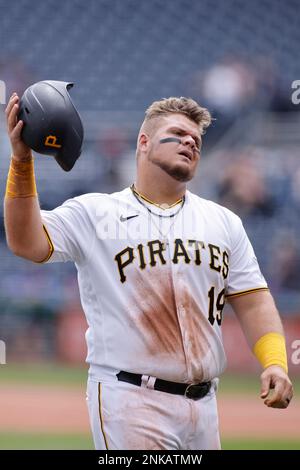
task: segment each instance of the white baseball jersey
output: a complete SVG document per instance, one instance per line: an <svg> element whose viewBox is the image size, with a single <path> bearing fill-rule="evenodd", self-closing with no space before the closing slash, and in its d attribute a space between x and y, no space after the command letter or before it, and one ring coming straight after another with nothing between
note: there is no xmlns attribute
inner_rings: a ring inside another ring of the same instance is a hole
<svg viewBox="0 0 300 470"><path fill-rule="evenodd" d="M67 201L61 206L52 211L42 211L42 218L54 246L54 252L49 261L72 261L76 263L81 300L89 327L86 336L88 348L87 361L90 365L90 377L99 381L113 376L121 370L134 373L143 374L177 382L199 382L211 379L221 374L225 367L226 362L221 333L222 314L225 298L260 289L267 289L267 284L261 273L253 250L238 216L227 209L186 191L185 203L165 210L137 199L129 187L120 192L109 194L86 194Z"/></svg>

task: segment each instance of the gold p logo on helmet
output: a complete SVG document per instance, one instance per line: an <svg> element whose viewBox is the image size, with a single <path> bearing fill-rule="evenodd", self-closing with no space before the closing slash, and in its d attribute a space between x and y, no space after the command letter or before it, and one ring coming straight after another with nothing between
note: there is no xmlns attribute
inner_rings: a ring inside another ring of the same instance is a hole
<svg viewBox="0 0 300 470"><path fill-rule="evenodd" d="M59 144L57 144L57 137L53 135L48 135L45 140L44 145L50 147L61 148L61 145Z"/></svg>

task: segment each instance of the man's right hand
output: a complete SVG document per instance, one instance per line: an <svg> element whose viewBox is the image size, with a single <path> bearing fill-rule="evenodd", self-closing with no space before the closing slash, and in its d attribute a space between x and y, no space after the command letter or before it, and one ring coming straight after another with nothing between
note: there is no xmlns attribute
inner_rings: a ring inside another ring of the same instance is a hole
<svg viewBox="0 0 300 470"><path fill-rule="evenodd" d="M5 111L7 123L7 131L10 139L12 151L12 156L18 161L29 161L32 157L32 152L30 148L22 141L21 137L21 133L23 125L23 120L17 120L17 116L19 109L19 98L17 94L13 93L9 100L8 104Z"/></svg>

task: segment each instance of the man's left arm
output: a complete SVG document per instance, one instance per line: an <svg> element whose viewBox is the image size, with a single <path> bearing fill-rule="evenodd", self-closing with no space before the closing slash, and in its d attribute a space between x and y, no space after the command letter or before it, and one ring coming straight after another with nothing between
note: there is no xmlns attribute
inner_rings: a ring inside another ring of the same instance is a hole
<svg viewBox="0 0 300 470"><path fill-rule="evenodd" d="M293 389L292 384L287 374L287 364L284 334L282 324L272 296L269 291L262 290L228 299L240 323L245 336L251 349L255 354L264 369L261 375L261 398L268 407L279 408L286 408L293 396ZM269 392L274 389L272 394Z"/></svg>

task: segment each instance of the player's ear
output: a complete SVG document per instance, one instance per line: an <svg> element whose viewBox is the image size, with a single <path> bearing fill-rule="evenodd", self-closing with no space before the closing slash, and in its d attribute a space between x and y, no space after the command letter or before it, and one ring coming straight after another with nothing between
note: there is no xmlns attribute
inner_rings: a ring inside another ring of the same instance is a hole
<svg viewBox="0 0 300 470"><path fill-rule="evenodd" d="M144 152L148 150L150 142L149 136L147 134L143 133L142 132L139 136L138 141L138 147L139 151L140 151Z"/></svg>

